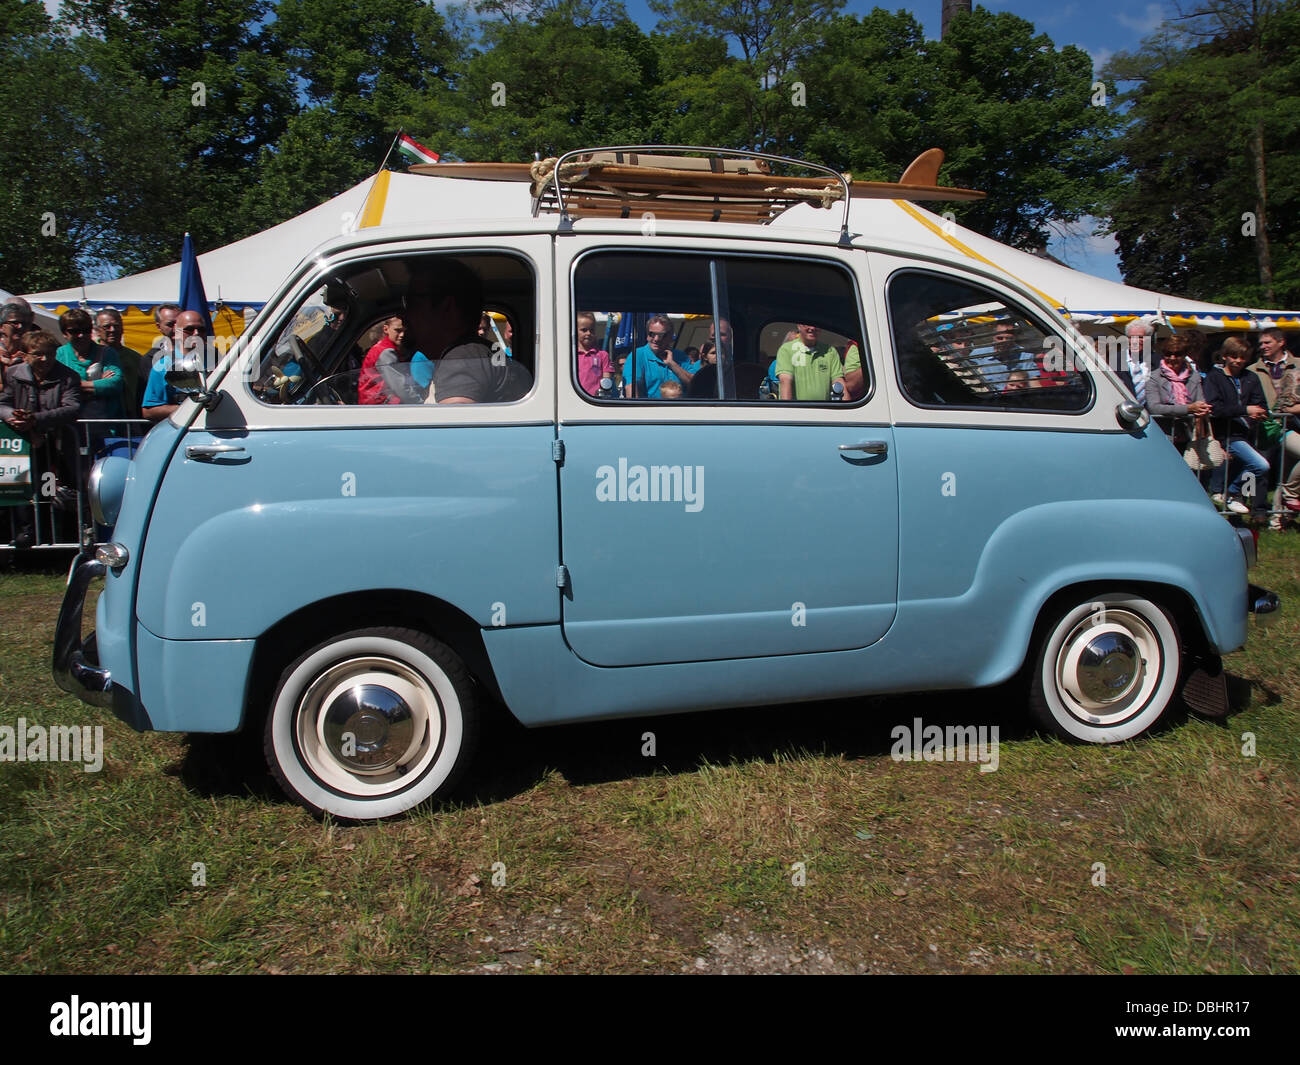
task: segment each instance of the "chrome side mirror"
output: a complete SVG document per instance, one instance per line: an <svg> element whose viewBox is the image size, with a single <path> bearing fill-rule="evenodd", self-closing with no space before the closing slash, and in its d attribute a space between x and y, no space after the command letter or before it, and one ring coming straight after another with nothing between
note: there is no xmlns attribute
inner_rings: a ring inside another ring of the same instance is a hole
<svg viewBox="0 0 1300 1065"><path fill-rule="evenodd" d="M1118 423L1128 430L1139 431L1144 429L1149 425L1151 420L1149 412L1134 399L1126 399L1117 404L1115 413Z"/></svg>
<svg viewBox="0 0 1300 1065"><path fill-rule="evenodd" d="M206 410L214 410L220 401L220 394L206 389L203 375L197 364L187 361L187 363L165 371L165 379L168 385L174 388L187 398L192 399Z"/></svg>

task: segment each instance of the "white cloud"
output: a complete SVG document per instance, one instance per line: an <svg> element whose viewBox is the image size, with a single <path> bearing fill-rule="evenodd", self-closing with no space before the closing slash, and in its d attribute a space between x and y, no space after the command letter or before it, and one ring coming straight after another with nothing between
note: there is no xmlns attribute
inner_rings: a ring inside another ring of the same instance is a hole
<svg viewBox="0 0 1300 1065"><path fill-rule="evenodd" d="M1077 3L1068 3L1051 10L1039 11L1032 20L1036 27L1040 30L1044 27L1060 26L1074 19L1079 10Z"/></svg>
<svg viewBox="0 0 1300 1065"><path fill-rule="evenodd" d="M1156 31L1165 20L1166 16L1163 4L1148 3L1140 14L1119 13L1115 17L1120 23L1141 36L1145 36Z"/></svg>
<svg viewBox="0 0 1300 1065"><path fill-rule="evenodd" d="M1115 49L1107 48L1103 47L1095 50L1086 48L1084 50L1088 52L1092 59L1094 72L1099 72L1109 61L1116 53Z"/></svg>

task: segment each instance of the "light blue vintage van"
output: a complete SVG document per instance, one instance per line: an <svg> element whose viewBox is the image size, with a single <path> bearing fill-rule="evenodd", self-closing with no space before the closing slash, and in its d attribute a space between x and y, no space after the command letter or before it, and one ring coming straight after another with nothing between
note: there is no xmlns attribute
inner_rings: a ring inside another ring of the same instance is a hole
<svg viewBox="0 0 1300 1065"><path fill-rule="evenodd" d="M988 267L853 233L848 202L860 187L819 168L751 154L640 148L585 153L529 168L464 164L464 180L533 181L534 211L507 217L361 230L314 250L214 371L173 370L191 396L130 460L108 460L94 472L94 508L113 536L75 562L56 638L54 668L59 684L140 729L210 733L260 729L270 768L287 793L311 810L351 819L389 817L448 791L470 759L483 701L497 699L525 726L891 692L975 688L1021 680L1028 707L1046 729L1075 741L1111 743L1137 737L1160 721L1193 668L1217 675L1221 655L1244 645L1249 611L1277 600L1246 582L1254 541L1220 517L1182 460L1080 334L1034 291ZM843 213L839 230L770 224L800 200ZM376 377L384 324L404 314L406 333ZM93 635L82 636L87 590L103 579ZM906 198L954 198L911 175ZM575 346L580 315L598 346ZM493 312L486 341L474 336L482 311Z"/></svg>

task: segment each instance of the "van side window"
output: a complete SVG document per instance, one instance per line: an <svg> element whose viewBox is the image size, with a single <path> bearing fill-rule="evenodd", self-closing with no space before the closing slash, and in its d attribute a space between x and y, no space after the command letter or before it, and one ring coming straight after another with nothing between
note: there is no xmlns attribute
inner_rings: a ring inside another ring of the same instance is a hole
<svg viewBox="0 0 1300 1065"><path fill-rule="evenodd" d="M1092 403L1092 382L1061 337L999 294L959 279L916 271L904 271L892 276L888 287L893 340L901 387L913 404L925 407L993 408L1001 410L1082 411Z"/></svg>
<svg viewBox="0 0 1300 1065"><path fill-rule="evenodd" d="M678 401L823 403L860 400L870 391L871 378L856 288L851 274L839 265L821 260L749 256L613 251L587 254L575 266L573 279L575 336L571 341L573 386L592 399L661 403Z"/></svg>
<svg viewBox="0 0 1300 1065"><path fill-rule="evenodd" d="M445 402L514 402L531 391L535 361L536 285L531 267L521 257L503 252L478 252L455 255L414 255L373 259L340 267L325 278L299 302L255 364L248 387L260 402L285 405L358 405L378 408ZM471 293L472 308L459 308L466 299L453 300L458 314L448 316L445 289ZM450 316L461 318L452 336L446 329ZM445 395L438 397L440 381Z"/></svg>

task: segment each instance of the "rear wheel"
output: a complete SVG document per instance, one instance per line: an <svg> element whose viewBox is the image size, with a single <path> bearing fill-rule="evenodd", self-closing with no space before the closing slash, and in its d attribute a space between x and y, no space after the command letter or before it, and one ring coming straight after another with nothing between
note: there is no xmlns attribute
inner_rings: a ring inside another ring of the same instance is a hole
<svg viewBox="0 0 1300 1065"><path fill-rule="evenodd" d="M265 725L264 749L270 769L286 793L315 813L355 820L391 817L449 791L469 760L478 726L473 687L463 663L451 649L424 633L396 627L357 630L327 640L302 655L282 673Z"/></svg>
<svg viewBox="0 0 1300 1065"><path fill-rule="evenodd" d="M1029 707L1040 723L1062 738L1091 743L1112 743L1134 738L1155 726L1176 698L1183 660L1176 622L1163 607L1136 594L1105 593L1063 611L1044 633L1036 648L1029 688Z"/></svg>

